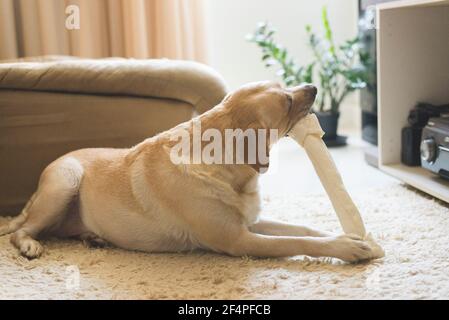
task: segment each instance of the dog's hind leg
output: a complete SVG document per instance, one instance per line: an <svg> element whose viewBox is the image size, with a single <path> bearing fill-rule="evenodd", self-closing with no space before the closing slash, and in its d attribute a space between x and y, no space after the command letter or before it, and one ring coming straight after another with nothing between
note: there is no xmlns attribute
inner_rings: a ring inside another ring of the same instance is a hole
<svg viewBox="0 0 449 320"><path fill-rule="evenodd" d="M45 169L40 179L38 188L30 204L26 209L26 221L11 236L11 243L18 248L21 254L29 258L35 258L41 255L43 248L39 242L35 240L42 232L50 229L58 225L64 218L68 207L78 193L83 173L83 169L80 163L74 158L64 158L55 162Z"/></svg>
<svg viewBox="0 0 449 320"><path fill-rule="evenodd" d="M12 233L18 230L25 222L28 216L28 210L31 206L36 196L35 192L25 206L21 213L3 226L0 226L0 236L1 236Z"/></svg>

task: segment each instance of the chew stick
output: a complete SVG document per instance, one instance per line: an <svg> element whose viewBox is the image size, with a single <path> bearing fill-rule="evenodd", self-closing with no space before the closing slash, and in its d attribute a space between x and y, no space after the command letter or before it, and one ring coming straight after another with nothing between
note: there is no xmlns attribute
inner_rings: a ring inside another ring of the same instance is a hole
<svg viewBox="0 0 449 320"><path fill-rule="evenodd" d="M329 197L343 229L346 234L356 234L368 241L372 248L376 258L384 256L382 248L375 243L370 235L367 235L360 213L347 191L343 183L342 179L328 150L322 139L324 133L320 126L317 118L314 114L310 114L298 122L289 133L289 136L305 149Z"/></svg>

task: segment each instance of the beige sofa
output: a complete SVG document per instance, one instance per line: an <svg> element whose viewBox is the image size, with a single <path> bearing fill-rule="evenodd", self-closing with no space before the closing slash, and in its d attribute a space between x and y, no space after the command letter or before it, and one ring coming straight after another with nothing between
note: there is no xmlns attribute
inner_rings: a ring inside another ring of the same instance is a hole
<svg viewBox="0 0 449 320"><path fill-rule="evenodd" d="M202 113L219 103L226 93L224 82L216 72L204 65L188 61L108 59L95 60L73 59L65 57L46 57L17 62L0 63L0 214L17 214L35 189L41 172L47 164L63 154L72 150L89 147L129 147L147 138L189 119L194 115Z"/></svg>

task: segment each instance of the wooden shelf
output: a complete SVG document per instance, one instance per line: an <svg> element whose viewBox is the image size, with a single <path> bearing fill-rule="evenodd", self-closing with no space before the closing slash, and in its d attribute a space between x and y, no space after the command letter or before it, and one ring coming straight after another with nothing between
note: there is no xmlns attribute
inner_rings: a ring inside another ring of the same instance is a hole
<svg viewBox="0 0 449 320"><path fill-rule="evenodd" d="M400 164L393 164L391 165L383 165L379 168L385 172L418 189L444 201L449 203L449 181L443 179L439 177L435 174L431 172L420 167L410 167Z"/></svg>
<svg viewBox="0 0 449 320"><path fill-rule="evenodd" d="M434 6L447 5L449 2L449 0L398 0L400 1L396 1L378 4L377 7L378 10L391 9L403 8L408 7L429 7Z"/></svg>
<svg viewBox="0 0 449 320"><path fill-rule="evenodd" d="M449 184L439 178L430 172L420 168L412 168L401 165L401 129L407 125L407 118L410 110L419 102L426 102L437 105L449 103L449 0L406 0L384 3L376 6L377 14L377 58L379 153L379 165L380 169L419 189L443 200L449 202Z"/></svg>

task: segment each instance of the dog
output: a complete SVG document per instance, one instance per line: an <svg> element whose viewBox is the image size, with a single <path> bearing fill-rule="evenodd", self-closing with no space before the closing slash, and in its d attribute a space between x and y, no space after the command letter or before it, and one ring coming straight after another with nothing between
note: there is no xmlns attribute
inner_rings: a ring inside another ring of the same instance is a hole
<svg viewBox="0 0 449 320"><path fill-rule="evenodd" d="M242 163L212 163L174 164L170 151L177 145L173 137L185 133L192 137L195 122L200 122L202 130L213 129L220 133L229 128L234 129L276 130L279 138L286 136L294 124L309 113L317 93L316 87L308 84L286 88L275 82L258 82L246 85L225 97L221 103L202 115L148 139L129 149L106 149L96 148L79 150L66 154L47 166L41 175L37 190L26 205L21 214L0 228L0 235L11 233L11 243L27 258L38 258L44 249L37 239L47 236L79 238L92 246L110 244L125 249L149 252L180 252L203 249L234 256L281 257L304 255L315 257L336 257L349 263L372 258L370 246L357 235L337 235L298 225L289 224L260 217L261 203L258 188L258 177L269 165L258 160L251 164L247 156ZM264 146L268 151L275 142L267 140Z"/></svg>

